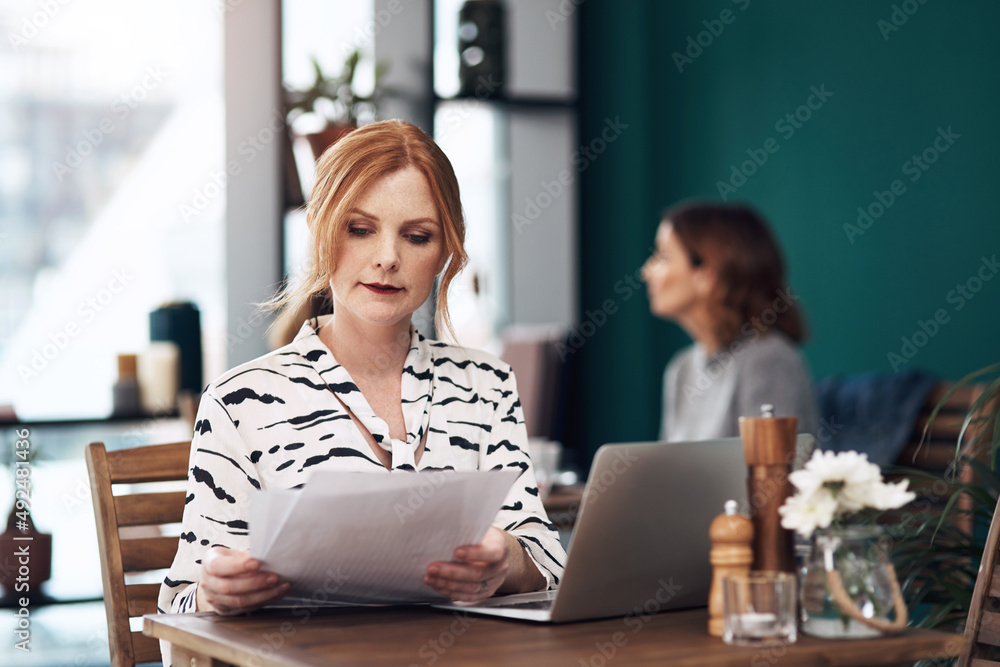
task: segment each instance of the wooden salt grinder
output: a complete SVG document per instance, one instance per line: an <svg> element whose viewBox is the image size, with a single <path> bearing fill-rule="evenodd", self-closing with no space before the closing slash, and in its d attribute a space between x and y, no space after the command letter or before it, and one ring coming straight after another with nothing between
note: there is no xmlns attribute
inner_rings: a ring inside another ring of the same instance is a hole
<svg viewBox="0 0 1000 667"><path fill-rule="evenodd" d="M737 502L729 499L725 504L725 512L714 519L709 530L712 547L710 553L710 562L713 567L713 574L708 602L709 616L708 631L711 636L721 637L724 632L722 579L729 575L749 572L753 559L752 545L754 528L750 519L737 513Z"/></svg>
<svg viewBox="0 0 1000 667"><path fill-rule="evenodd" d="M773 405L765 404L761 406L762 416L758 418L739 417L739 426L748 468L748 493L754 529L753 550L754 557L753 570L795 572L794 540L791 532L781 527L778 509L793 492L788 478L795 455L797 420L793 417L773 417Z"/></svg>

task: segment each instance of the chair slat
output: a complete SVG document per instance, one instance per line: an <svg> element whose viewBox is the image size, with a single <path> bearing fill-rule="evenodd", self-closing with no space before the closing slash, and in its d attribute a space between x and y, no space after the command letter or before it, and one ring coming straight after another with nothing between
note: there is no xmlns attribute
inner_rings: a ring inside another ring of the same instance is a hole
<svg viewBox="0 0 1000 667"><path fill-rule="evenodd" d="M955 390L945 405L945 410L958 411L965 412L982 390L981 386L977 385L965 385ZM935 406L939 403L951 387L951 385L946 383L940 383L931 392L926 401L926 405Z"/></svg>
<svg viewBox="0 0 1000 667"><path fill-rule="evenodd" d="M160 584L152 583L150 584L134 584L126 586L126 594L128 605L128 617L139 617L143 615L157 613L157 600L160 588Z"/></svg>
<svg viewBox="0 0 1000 667"><path fill-rule="evenodd" d="M115 504L119 527L132 526L177 523L181 521L185 502L185 491L150 493L115 496Z"/></svg>
<svg viewBox="0 0 1000 667"><path fill-rule="evenodd" d="M125 450L109 451L106 455L112 484L181 480L187 478L188 454L190 450L190 441L160 445L154 445Z"/></svg>
<svg viewBox="0 0 1000 667"><path fill-rule="evenodd" d="M125 585L124 573L162 569L171 566L178 546L178 536L161 536L159 526L182 521L186 493L177 491L113 495L112 484L183 481L187 479L191 443L188 441L107 452L103 442L90 443L85 450L95 510L107 615L111 664L115 667L133 667L137 663L158 662L162 659L158 640L131 631L129 619L155 612L160 585L156 583Z"/></svg>
<svg viewBox="0 0 1000 667"><path fill-rule="evenodd" d="M174 536L157 537L134 539L124 539L120 540L121 548L121 556L124 573L167 568L172 564L178 545L178 538Z"/></svg>
<svg viewBox="0 0 1000 667"><path fill-rule="evenodd" d="M1000 662L978 658L973 658L970 664L970 667L1000 667Z"/></svg>
<svg viewBox="0 0 1000 667"><path fill-rule="evenodd" d="M993 567L989 582L989 586L987 590L987 597L1000 597L1000 564Z"/></svg>
<svg viewBox="0 0 1000 667"><path fill-rule="evenodd" d="M132 632L131 634L135 663L162 662L162 657L159 640L144 635L140 632Z"/></svg>
<svg viewBox="0 0 1000 667"><path fill-rule="evenodd" d="M955 444L957 440L957 431L955 436L943 446L930 446L937 444L933 442L912 442L903 449L897 461L902 465L924 469L943 470L953 463L955 458Z"/></svg>
<svg viewBox="0 0 1000 667"><path fill-rule="evenodd" d="M1000 613L985 611L982 614L978 633L975 639L977 643L986 644L993 646L1000 646Z"/></svg>

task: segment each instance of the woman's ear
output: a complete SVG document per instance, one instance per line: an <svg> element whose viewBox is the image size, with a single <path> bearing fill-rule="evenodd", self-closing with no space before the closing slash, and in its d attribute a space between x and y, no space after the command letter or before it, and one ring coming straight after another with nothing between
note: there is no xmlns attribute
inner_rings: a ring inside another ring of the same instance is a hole
<svg viewBox="0 0 1000 667"><path fill-rule="evenodd" d="M695 290L698 294L706 298L712 298L719 290L719 283L718 276L715 270L705 265L696 269L693 277Z"/></svg>

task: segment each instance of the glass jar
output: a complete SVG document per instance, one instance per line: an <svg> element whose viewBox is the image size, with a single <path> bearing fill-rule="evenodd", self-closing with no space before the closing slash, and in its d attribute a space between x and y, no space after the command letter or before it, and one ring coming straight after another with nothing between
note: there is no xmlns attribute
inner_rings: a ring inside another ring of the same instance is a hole
<svg viewBox="0 0 1000 667"><path fill-rule="evenodd" d="M886 541L881 527L872 525L819 529L814 533L812 553L800 572L800 604L803 632L813 636L829 638L859 638L877 636L905 628L907 615L894 570L888 560Z"/></svg>

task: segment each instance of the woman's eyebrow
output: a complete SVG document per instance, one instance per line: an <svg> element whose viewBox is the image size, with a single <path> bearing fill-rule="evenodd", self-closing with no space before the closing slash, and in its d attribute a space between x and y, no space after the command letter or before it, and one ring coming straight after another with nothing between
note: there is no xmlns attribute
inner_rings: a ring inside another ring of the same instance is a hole
<svg viewBox="0 0 1000 667"><path fill-rule="evenodd" d="M418 218L410 219L403 222L403 224L425 223L429 223L440 226L440 221L435 217L420 217ZM379 221L378 217L374 215L357 208L352 208L349 213L358 215L374 221Z"/></svg>
<svg viewBox="0 0 1000 667"><path fill-rule="evenodd" d="M437 218L431 217L422 217L405 221L404 224L425 223L429 223L436 226L440 226L440 222Z"/></svg>
<svg viewBox="0 0 1000 667"><path fill-rule="evenodd" d="M378 220L377 216L374 215L357 208L352 208L349 213L358 215L374 220Z"/></svg>

